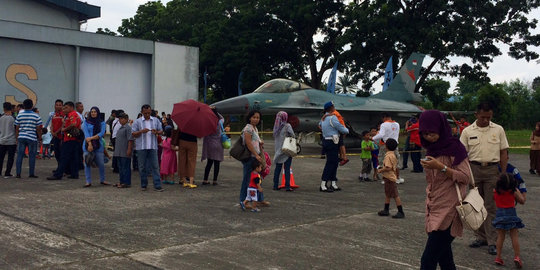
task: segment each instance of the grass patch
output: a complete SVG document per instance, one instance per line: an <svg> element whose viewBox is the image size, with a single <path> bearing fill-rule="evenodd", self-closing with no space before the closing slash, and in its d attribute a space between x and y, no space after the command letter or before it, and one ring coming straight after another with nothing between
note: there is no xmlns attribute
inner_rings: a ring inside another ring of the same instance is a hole
<svg viewBox="0 0 540 270"><path fill-rule="evenodd" d="M510 153L517 154L528 154L530 149L529 150L530 144L530 138L532 131L530 130L507 130L506 133L507 137L510 147Z"/></svg>

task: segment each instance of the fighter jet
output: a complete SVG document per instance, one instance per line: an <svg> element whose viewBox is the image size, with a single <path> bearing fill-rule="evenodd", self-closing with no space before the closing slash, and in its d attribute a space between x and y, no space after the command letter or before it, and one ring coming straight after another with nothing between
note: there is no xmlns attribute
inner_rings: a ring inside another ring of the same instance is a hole
<svg viewBox="0 0 540 270"><path fill-rule="evenodd" d="M413 93L425 54L413 53L398 73L387 90L369 97L354 97L335 94L312 88L306 84L286 79L274 79L264 83L251 93L231 98L213 104L223 115L243 115L253 109L257 109L264 115L274 115L280 111L286 111L289 115L289 121L296 132L306 132L319 131L318 125L322 115L323 105L329 101L333 101L336 108L355 131L359 133L375 125L381 121L381 112L388 112L397 120L403 123L413 115L422 112L421 108L410 103L421 100L421 94Z"/></svg>

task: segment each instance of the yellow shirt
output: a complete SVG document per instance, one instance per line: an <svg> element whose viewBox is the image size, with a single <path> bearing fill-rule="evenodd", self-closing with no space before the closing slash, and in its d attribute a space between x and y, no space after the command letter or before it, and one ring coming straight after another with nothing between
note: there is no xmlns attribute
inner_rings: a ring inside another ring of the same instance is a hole
<svg viewBox="0 0 540 270"><path fill-rule="evenodd" d="M483 162L500 162L500 151L509 148L509 146L503 127L492 122L486 127L477 127L476 122L464 129L461 135L460 140L467 150L470 161Z"/></svg>
<svg viewBox="0 0 540 270"><path fill-rule="evenodd" d="M387 151L384 158L383 163L383 167L390 167L392 171L385 171L381 173L383 177L394 182L396 182L397 179L396 172L398 161L394 151Z"/></svg>

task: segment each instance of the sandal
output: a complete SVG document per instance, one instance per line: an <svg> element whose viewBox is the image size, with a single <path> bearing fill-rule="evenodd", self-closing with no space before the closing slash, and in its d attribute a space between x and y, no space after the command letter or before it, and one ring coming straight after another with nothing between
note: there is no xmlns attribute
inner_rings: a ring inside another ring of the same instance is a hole
<svg viewBox="0 0 540 270"><path fill-rule="evenodd" d="M112 185L114 187L115 187L119 188L122 184L121 183L117 183Z"/></svg>
<svg viewBox="0 0 540 270"><path fill-rule="evenodd" d="M91 187L91 184L89 183L87 184L86 184L83 186L84 188Z"/></svg>
<svg viewBox="0 0 540 270"><path fill-rule="evenodd" d="M514 259L514 261L516 268L521 269L523 265L523 264L519 256L516 256Z"/></svg>
<svg viewBox="0 0 540 270"><path fill-rule="evenodd" d="M503 260L501 258L497 257L495 260L495 264L498 265L503 266L504 264Z"/></svg>
<svg viewBox="0 0 540 270"><path fill-rule="evenodd" d="M120 184L116 187L119 188L130 188L130 185L124 184Z"/></svg>
<svg viewBox="0 0 540 270"><path fill-rule="evenodd" d="M111 185L110 183L103 181L105 182L100 182L101 186L102 185L108 186Z"/></svg>

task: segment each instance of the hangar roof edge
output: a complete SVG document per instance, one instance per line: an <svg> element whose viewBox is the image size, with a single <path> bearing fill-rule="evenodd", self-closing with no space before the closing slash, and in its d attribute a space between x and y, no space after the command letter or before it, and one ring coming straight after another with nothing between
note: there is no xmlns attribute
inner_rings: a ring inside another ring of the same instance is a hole
<svg viewBox="0 0 540 270"><path fill-rule="evenodd" d="M75 0L38 0L36 1L49 3L54 5L60 7L73 11L80 14L82 19L87 20L85 19L99 18L101 14L101 7L92 5L86 3Z"/></svg>

